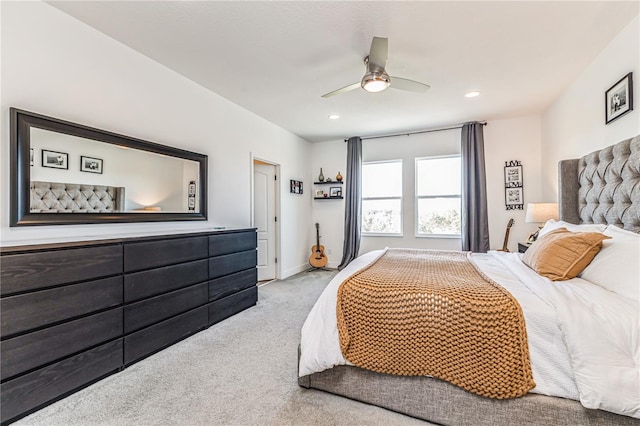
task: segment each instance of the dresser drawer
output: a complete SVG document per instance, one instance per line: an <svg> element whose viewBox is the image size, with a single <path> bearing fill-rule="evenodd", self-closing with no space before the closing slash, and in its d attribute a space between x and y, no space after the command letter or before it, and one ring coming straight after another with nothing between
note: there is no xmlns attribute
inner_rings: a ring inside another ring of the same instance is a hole
<svg viewBox="0 0 640 426"><path fill-rule="evenodd" d="M209 325L211 325L221 321L231 316L256 304L257 302L257 285L234 294L218 300L212 303L208 304L208 317Z"/></svg>
<svg viewBox="0 0 640 426"><path fill-rule="evenodd" d="M254 248L253 250L220 256L209 259L209 279L220 277L247 269L256 267L257 261L257 252Z"/></svg>
<svg viewBox="0 0 640 426"><path fill-rule="evenodd" d="M205 259L196 261L139 272L125 275L124 280L124 298L125 302L129 302L152 296L174 290L205 281L208 279L208 261Z"/></svg>
<svg viewBox="0 0 640 426"><path fill-rule="evenodd" d="M111 310L17 337L5 340L0 344L1 376L2 380L91 347L115 338L122 335L123 330L122 307Z"/></svg>
<svg viewBox="0 0 640 426"><path fill-rule="evenodd" d="M227 234L213 235L209 236L209 256L216 256L254 249L257 247L257 235L255 231L243 232Z"/></svg>
<svg viewBox="0 0 640 426"><path fill-rule="evenodd" d="M148 299L124 307L124 332L127 334L168 318L181 313L205 304L208 299L208 283L204 282L187 288L175 291Z"/></svg>
<svg viewBox="0 0 640 426"><path fill-rule="evenodd" d="M208 236L202 236L200 237L192 237L161 240L131 243L125 243L124 248L124 272L130 272L176 264L194 260L203 259L208 256Z"/></svg>
<svg viewBox="0 0 640 426"><path fill-rule="evenodd" d="M75 390L119 369L122 364L123 348L122 339L118 339L61 361L6 382L1 385L1 419L3 423L15 417L49 402L67 393Z"/></svg>
<svg viewBox="0 0 640 426"><path fill-rule="evenodd" d="M207 310L206 305L161 322L145 329L129 335L124 338L124 363L129 364L145 357L190 335L206 327L207 323Z"/></svg>
<svg viewBox="0 0 640 426"><path fill-rule="evenodd" d="M0 331L3 337L22 332L46 325L122 304L123 299L122 276L121 276L65 286L57 288L3 298L0 302Z"/></svg>
<svg viewBox="0 0 640 426"><path fill-rule="evenodd" d="M68 249L64 250L41 251L30 253L7 255L1 257L2 267L0 271L1 295L5 295L68 283L86 281L102 277L119 274L122 270L122 245L109 245L104 246Z"/></svg>
<svg viewBox="0 0 640 426"><path fill-rule="evenodd" d="M257 282L257 270L254 266L254 268L246 270L209 281L209 301L213 301L245 289L252 286L256 286Z"/></svg>

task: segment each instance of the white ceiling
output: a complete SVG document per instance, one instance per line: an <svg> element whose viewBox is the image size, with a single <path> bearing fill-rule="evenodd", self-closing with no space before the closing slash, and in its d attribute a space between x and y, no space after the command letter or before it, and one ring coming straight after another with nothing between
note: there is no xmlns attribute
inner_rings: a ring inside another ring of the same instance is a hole
<svg viewBox="0 0 640 426"><path fill-rule="evenodd" d="M364 136L396 133L476 120L491 120L543 112L639 11L639 1L497 2L428 2L294 1L290 2L200 1L50 1L52 5L254 113L312 142L339 139L356 135ZM375 95L358 90L325 99L320 95L360 80L364 72L363 58L367 55L373 36L389 37L389 56L387 67L388 74L420 81L432 86L426 93L413 93L389 89ZM469 99L462 95L471 90L481 91L480 97ZM328 120L328 114L340 114L340 120ZM602 92L607 88L593 87Z"/></svg>

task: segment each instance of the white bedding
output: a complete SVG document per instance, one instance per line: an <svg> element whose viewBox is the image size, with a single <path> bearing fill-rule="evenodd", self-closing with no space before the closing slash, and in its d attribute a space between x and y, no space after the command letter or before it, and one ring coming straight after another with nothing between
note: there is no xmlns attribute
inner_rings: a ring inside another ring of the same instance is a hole
<svg viewBox="0 0 640 426"><path fill-rule="evenodd" d="M533 376L536 386L531 392L541 394L580 400L585 407L603 409L617 413L640 418L640 382L638 338L638 306L631 301L578 278L562 282L552 282L539 275L522 263L519 253L490 252L486 254L473 254L472 259L485 274L508 290L520 303L525 318ZM351 365L343 356L340 349L336 320L337 289L345 279L383 254L385 250L377 250L359 257L336 275L326 288L312 309L302 328L299 375L303 376L328 369L338 365Z"/></svg>

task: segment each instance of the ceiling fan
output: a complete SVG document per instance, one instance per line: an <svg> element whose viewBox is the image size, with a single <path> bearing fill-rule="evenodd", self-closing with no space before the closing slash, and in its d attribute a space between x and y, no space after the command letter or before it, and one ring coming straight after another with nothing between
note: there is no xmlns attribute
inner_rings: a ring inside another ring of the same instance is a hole
<svg viewBox="0 0 640 426"><path fill-rule="evenodd" d="M373 93L383 91L389 87L402 90L416 92L426 92L431 86L416 81L388 75L385 69L388 53L388 39L381 37L373 37L369 54L364 60L366 68L366 72L361 81L344 87L322 95L323 99L353 90L360 87L366 91Z"/></svg>

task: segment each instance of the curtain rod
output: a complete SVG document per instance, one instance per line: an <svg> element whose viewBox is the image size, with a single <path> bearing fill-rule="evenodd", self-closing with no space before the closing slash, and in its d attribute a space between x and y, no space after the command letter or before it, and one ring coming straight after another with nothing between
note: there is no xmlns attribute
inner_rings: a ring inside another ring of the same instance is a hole
<svg viewBox="0 0 640 426"><path fill-rule="evenodd" d="M459 129L463 127L463 124L455 125L450 127L431 129L427 130L396 134L379 136L365 137L360 140L365 140L385 138L391 137L404 136L410 136L410 135L426 133L442 131L455 129ZM477 122L483 126L487 125L486 121L482 122ZM348 142L348 139L344 139L344 142Z"/></svg>

